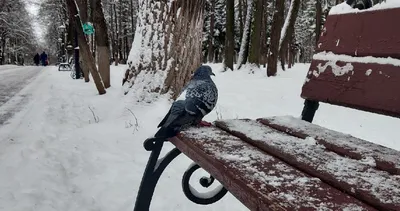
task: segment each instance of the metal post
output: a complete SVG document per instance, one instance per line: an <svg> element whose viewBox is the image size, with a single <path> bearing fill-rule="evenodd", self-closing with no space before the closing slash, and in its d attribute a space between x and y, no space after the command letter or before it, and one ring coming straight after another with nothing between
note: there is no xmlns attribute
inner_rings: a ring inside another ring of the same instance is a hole
<svg viewBox="0 0 400 211"><path fill-rule="evenodd" d="M319 106L319 102L315 101L307 100L305 100L303 109L302 114L302 120L304 120L311 123L313 120L315 114Z"/></svg>

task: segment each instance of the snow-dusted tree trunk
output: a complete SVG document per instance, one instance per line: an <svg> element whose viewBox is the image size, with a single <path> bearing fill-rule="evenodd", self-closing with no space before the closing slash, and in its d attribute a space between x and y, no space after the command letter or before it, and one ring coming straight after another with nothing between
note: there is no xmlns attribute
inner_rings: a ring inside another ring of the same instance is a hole
<svg viewBox="0 0 400 211"><path fill-rule="evenodd" d="M238 68L239 70L243 63L244 64L247 58L248 54L249 44L249 40L251 29L252 14L253 4L253 0L248 0L247 5L246 19L244 28L243 33L243 37L242 37L240 49L238 58L237 63Z"/></svg>
<svg viewBox="0 0 400 211"><path fill-rule="evenodd" d="M281 36L279 42L279 52L281 61L281 65L283 70L285 69L285 63L287 54L288 46L291 40L289 39L291 38L294 31L294 27L297 17L298 11L300 6L301 0L292 0L289 8L287 16L285 22L281 31Z"/></svg>
<svg viewBox="0 0 400 211"><path fill-rule="evenodd" d="M214 62L214 44L213 37L214 33L215 19L215 1L217 0L211 0L210 17L210 27L209 32L211 36L210 36L208 45L208 62Z"/></svg>
<svg viewBox="0 0 400 211"><path fill-rule="evenodd" d="M279 50L279 43L280 37L284 16L284 1L279 1L279 0L275 2L275 9L273 17L273 21L271 29L270 49L270 53L268 57L267 76L275 76L277 72L277 65Z"/></svg>
<svg viewBox="0 0 400 211"><path fill-rule="evenodd" d="M251 44L249 56L249 63L256 64L258 67L260 63L261 41L261 36L262 22L264 11L263 13L264 5L263 0L255 0L255 9L254 26L254 30L251 36Z"/></svg>
<svg viewBox="0 0 400 211"><path fill-rule="evenodd" d="M86 23L88 20L88 4L86 0L77 0L76 2L79 9L79 13L81 20L82 23ZM90 80L89 75L89 71L87 65L85 65L89 62L84 59L86 58L81 56L79 59L81 63L80 68L82 69L84 76L85 82L89 82Z"/></svg>
<svg viewBox="0 0 400 211"><path fill-rule="evenodd" d="M94 25L96 30L95 37L98 53L98 66L99 72L103 81L105 88L109 88L111 86L110 81L110 69L109 60L110 56L109 41L106 21L104 16L103 9L101 2L101 0L92 0L93 17Z"/></svg>
<svg viewBox="0 0 400 211"><path fill-rule="evenodd" d="M316 45L318 45L318 41L321 33L322 21L322 9L321 0L316 0L316 15L315 20L316 18L315 35L316 40L315 38Z"/></svg>
<svg viewBox="0 0 400 211"><path fill-rule="evenodd" d="M268 43L268 37L267 33L268 25L268 14L269 2L263 2L263 16L261 25L260 44L260 64L262 65L266 65L268 57L268 52L269 48Z"/></svg>
<svg viewBox="0 0 400 211"><path fill-rule="evenodd" d="M79 15L77 15L78 13L78 9L75 0L66 0L69 12L70 17L75 21L75 24L78 35L79 46L79 50L84 60L88 62L86 65L92 75L94 82L99 93L101 95L106 93L106 91L103 84L101 80L101 78L97 70L94 59L90 51L90 49L86 39L84 35L83 29L81 25L81 20Z"/></svg>
<svg viewBox="0 0 400 211"><path fill-rule="evenodd" d="M192 73L201 63L201 43L203 23L203 9L205 0L175 0L173 1L139 0L139 8L138 21L134 40L128 61L132 63L128 76L129 86L140 100L150 101L160 94L164 94L170 92L175 99L183 87L190 78Z"/></svg>
<svg viewBox="0 0 400 211"><path fill-rule="evenodd" d="M230 0L226 1L226 32L225 39L224 60L224 70L228 69L233 70L234 50L234 2L233 0L229 1Z"/></svg>

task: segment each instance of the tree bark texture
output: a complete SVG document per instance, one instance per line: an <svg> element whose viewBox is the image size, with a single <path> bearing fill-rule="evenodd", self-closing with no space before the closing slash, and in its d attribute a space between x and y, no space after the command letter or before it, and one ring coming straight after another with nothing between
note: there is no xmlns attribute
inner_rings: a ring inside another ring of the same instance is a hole
<svg viewBox="0 0 400 211"><path fill-rule="evenodd" d="M214 33L215 17L215 1L217 0L211 0L211 6L210 10L211 14L210 19L210 32L209 30L210 36L208 46L208 62L214 62L214 44L213 37Z"/></svg>
<svg viewBox="0 0 400 211"><path fill-rule="evenodd" d="M76 28L78 35L79 47L80 53L84 59L84 61L87 61L86 65L92 75L94 82L99 93L101 95L106 93L106 91L104 87L99 74L96 67L94 59L90 51L89 46L85 37L77 7L76 8L75 0L66 0L69 11L69 14L74 20L75 18Z"/></svg>
<svg viewBox="0 0 400 211"><path fill-rule="evenodd" d="M246 15L246 19L244 27L243 36L241 39L241 45L238 58L237 65L238 66L237 69L240 69L244 63L245 64L247 62L247 58L248 56L250 39L251 31L252 14L253 6L253 0L249 0L247 3Z"/></svg>
<svg viewBox="0 0 400 211"><path fill-rule="evenodd" d="M268 17L268 2L264 1L262 1L263 3L263 12L261 26L260 43L261 41L260 48L260 64L265 65L266 65L268 57L268 37L267 33Z"/></svg>
<svg viewBox="0 0 400 211"><path fill-rule="evenodd" d="M279 53L280 56L282 69L285 70L286 56L287 58L288 54L289 46L292 40L291 39L292 35L294 32L294 28L300 6L301 0L292 0L291 4L289 11L287 15L287 19L288 23L287 24L287 28L284 30L282 30L284 34L281 34L282 40L282 42L280 46Z"/></svg>
<svg viewBox="0 0 400 211"><path fill-rule="evenodd" d="M321 33L322 21L322 7L321 0L316 0L316 18L315 16L316 21L315 34L315 38L316 46L318 45L318 41Z"/></svg>
<svg viewBox="0 0 400 211"><path fill-rule="evenodd" d="M203 8L205 4L205 0L178 0L170 2L151 0L140 0L139 5L140 9L138 17L138 23L133 44L134 51L130 51L129 60L132 64L128 75L129 87L133 89L139 101L150 101L156 98L160 94L171 93L174 99L179 95L181 90L190 78L192 73L201 63L202 53L201 55L203 22Z"/></svg>
<svg viewBox="0 0 400 211"><path fill-rule="evenodd" d="M261 48L260 44L261 44L261 27L263 15L263 0L255 0L255 15L253 25L254 23L254 28L253 32L251 36L251 42L249 58L249 63L256 64L258 67L260 63L260 58Z"/></svg>
<svg viewBox="0 0 400 211"><path fill-rule="evenodd" d="M279 50L279 44L281 32L282 24L283 26L284 16L284 1L278 1L275 1L275 9L273 17L273 21L271 29L270 50L270 54L269 52L267 71L267 76L275 76L277 72L277 65Z"/></svg>
<svg viewBox="0 0 400 211"><path fill-rule="evenodd" d="M87 0L76 0L76 2L79 8L79 12L80 18L82 23L86 23L88 20L88 7ZM89 62L83 57L80 57L79 60L80 60L82 65L80 66L83 73L85 82L89 82L90 80L89 75L89 71L87 65L85 65Z"/></svg>
<svg viewBox="0 0 400 211"><path fill-rule="evenodd" d="M239 33L240 39L243 35L243 30L244 26L243 19L243 6L242 1L244 0L240 0L238 1L239 19Z"/></svg>
<svg viewBox="0 0 400 211"><path fill-rule="evenodd" d="M114 15L114 23L115 29L112 30L115 30L115 36L113 41L114 45L113 50L113 54L114 62L115 66L118 66L119 62L118 51L119 53L119 48L120 48L118 40L119 40L119 34L118 30L119 30L118 26L118 22L117 15L118 17L116 10L116 5L115 3L111 5L114 7L112 7Z"/></svg>
<svg viewBox="0 0 400 211"><path fill-rule="evenodd" d="M226 0L226 31L225 44L225 48L224 57L225 55L224 63L224 67L233 70L234 50L234 4L234 0Z"/></svg>
<svg viewBox="0 0 400 211"><path fill-rule="evenodd" d="M93 9L93 17L94 25L96 30L95 37L98 53L98 66L99 72L103 81L105 89L111 87L110 80L110 69L109 60L110 54L109 45L109 41L107 29L107 24L104 15L101 0L94 0Z"/></svg>

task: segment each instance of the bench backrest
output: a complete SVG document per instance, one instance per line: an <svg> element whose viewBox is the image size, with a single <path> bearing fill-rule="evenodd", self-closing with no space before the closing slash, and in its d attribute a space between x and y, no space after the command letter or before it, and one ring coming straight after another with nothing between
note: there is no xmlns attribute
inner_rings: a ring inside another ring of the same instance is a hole
<svg viewBox="0 0 400 211"><path fill-rule="evenodd" d="M303 86L301 95L304 99L329 103L396 117L400 117L400 29L399 25L400 19L400 8L392 8L394 9L364 11L357 13L353 13L333 15L329 15L323 29L304 85Z"/></svg>

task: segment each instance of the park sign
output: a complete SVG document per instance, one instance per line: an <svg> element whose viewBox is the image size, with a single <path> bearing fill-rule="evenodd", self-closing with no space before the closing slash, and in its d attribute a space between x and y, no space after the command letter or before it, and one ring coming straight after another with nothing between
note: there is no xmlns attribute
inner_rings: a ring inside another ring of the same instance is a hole
<svg viewBox="0 0 400 211"><path fill-rule="evenodd" d="M94 29L92 23L88 22L86 23L84 23L82 27L83 27L83 30L86 35L90 35L94 33Z"/></svg>

